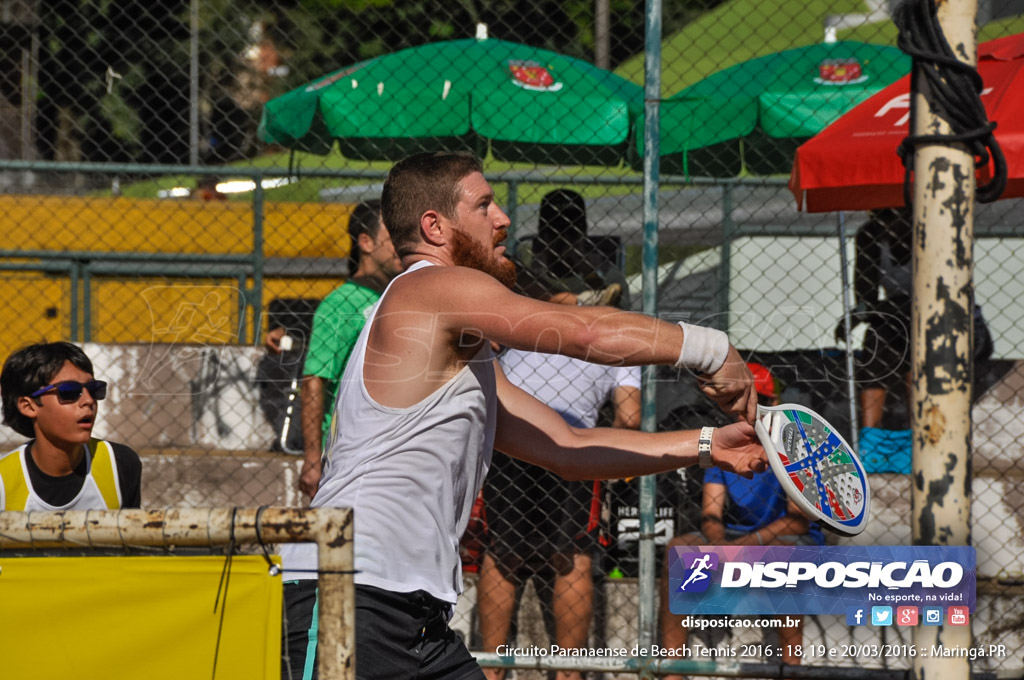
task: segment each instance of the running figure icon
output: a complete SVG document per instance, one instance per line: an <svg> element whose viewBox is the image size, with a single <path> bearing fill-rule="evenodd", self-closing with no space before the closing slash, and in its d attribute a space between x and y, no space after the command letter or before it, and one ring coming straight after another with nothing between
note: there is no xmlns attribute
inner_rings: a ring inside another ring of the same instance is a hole
<svg viewBox="0 0 1024 680"><path fill-rule="evenodd" d="M712 556L706 553L694 559L690 566L690 575L680 587L680 591L687 591L688 586L692 583L702 582L710 577L707 571L712 568L711 560Z"/></svg>

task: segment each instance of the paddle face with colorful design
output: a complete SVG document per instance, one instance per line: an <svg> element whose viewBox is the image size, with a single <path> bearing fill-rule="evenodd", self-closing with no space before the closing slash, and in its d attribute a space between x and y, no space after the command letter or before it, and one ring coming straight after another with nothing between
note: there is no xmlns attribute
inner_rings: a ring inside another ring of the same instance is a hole
<svg viewBox="0 0 1024 680"><path fill-rule="evenodd" d="M787 495L810 519L839 534L851 536L861 533L866 526L870 502L870 490L864 469L855 452L831 425L815 412L796 404L785 404L773 407L758 406L758 417L755 427L773 471Z"/></svg>

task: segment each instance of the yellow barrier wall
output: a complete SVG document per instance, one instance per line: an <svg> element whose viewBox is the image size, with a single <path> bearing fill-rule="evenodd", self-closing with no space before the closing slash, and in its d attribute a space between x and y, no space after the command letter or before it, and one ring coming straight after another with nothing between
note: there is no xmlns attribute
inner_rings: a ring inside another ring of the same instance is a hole
<svg viewBox="0 0 1024 680"><path fill-rule="evenodd" d="M251 205L238 202L204 202L192 200L151 200L120 198L94 198L15 195L0 197L0 242L3 249L131 252L244 254L252 251L253 212ZM265 257L311 257L344 258L350 252L347 225L353 206L348 204L318 203L264 203Z"/></svg>
<svg viewBox="0 0 1024 680"><path fill-rule="evenodd" d="M66 338L68 328L70 287L67 278L55 278L28 271L0 271L0 333L0 348L6 351L5 356L18 347L42 340L56 340Z"/></svg>
<svg viewBox="0 0 1024 680"><path fill-rule="evenodd" d="M104 343L147 342L171 343L228 344L237 342L239 326L238 305L239 288L237 280L187 279L132 280L110 279L93 282L93 324L92 341ZM263 293L264 310L274 298L323 298L340 284L342 280L333 278L273 278L264 280ZM264 313L261 328L265 329L267 321ZM246 322L252 327L251 314Z"/></svg>
<svg viewBox="0 0 1024 680"><path fill-rule="evenodd" d="M249 204L237 202L203 202L192 200L150 200L39 196L0 196L0 249L27 250L181 254L247 254L252 252L253 209ZM93 276L91 290L91 340L98 342L178 342L237 343L239 324L239 279ZM8 352L29 342L70 338L70 282L67 275L25 271L0 271L0 299L5 301L0 314L0 347ZM292 203L264 203L264 258L347 258L350 246L347 230L352 204ZM342 282L338 277L268 276L263 283L264 311L272 299L286 297L322 298ZM254 327L251 315L245 320L248 328ZM79 289L79 303L85 299Z"/></svg>
<svg viewBox="0 0 1024 680"><path fill-rule="evenodd" d="M215 605L225 557L33 557L0 559L0 614L5 622L0 638L0 678L7 680L67 680L71 678L182 680L186 678L268 680L280 678L282 590L281 576L271 576L263 556L235 556L231 562L230 579L215 611Z"/></svg>

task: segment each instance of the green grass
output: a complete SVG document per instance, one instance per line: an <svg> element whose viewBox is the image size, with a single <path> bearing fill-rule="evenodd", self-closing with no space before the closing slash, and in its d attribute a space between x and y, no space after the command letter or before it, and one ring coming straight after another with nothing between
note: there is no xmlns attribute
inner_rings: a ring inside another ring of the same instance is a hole
<svg viewBox="0 0 1024 680"><path fill-rule="evenodd" d="M267 201L317 202L321 200L319 193L321 189L363 185L382 181L379 177L353 178L302 178L302 169L328 169L363 170L379 172L387 171L393 163L357 161L345 158L335 151L325 156L297 153L293 167L298 169L299 181L264 192ZM546 167L539 168L533 165L501 162L489 158L485 160L485 172L500 173L511 171L549 171L552 175L576 177L630 177L639 178L640 174L627 167L578 166ZM563 183L525 184L518 186L518 202L522 204L538 203L543 195L552 189L570 187L578 191L586 198L599 198L611 195L623 195L641 192L641 185L626 185L581 183L577 185ZM188 175L172 175L137 182L123 186L123 195L134 198L156 198L158 191L176 186L195 187L195 178ZM269 167L288 168L290 154L282 152L268 155L234 165L239 168ZM501 205L508 204L508 184L497 182L494 187L496 198ZM230 200L252 202L251 192L231 195ZM226 178L231 177L231 166L225 166L221 175Z"/></svg>
<svg viewBox="0 0 1024 680"><path fill-rule="evenodd" d="M351 179L307 178L283 187L267 190L265 196L267 201L296 201L301 202L320 201L319 190L326 187L352 186L380 180L369 179ZM156 198L159 191L178 186L193 188L196 183L196 177L189 175L167 175L123 185L122 190L124 196L134 198ZM296 165L300 177L303 168L337 168L385 171L392 165L386 162L374 163L346 160L336 153L324 157L302 153L297 154ZM219 171L222 178L232 178L231 167L243 169L262 168L288 168L290 154L282 152L268 154L249 160L225 166ZM250 191L229 196L229 200L251 202L253 197Z"/></svg>
<svg viewBox="0 0 1024 680"><path fill-rule="evenodd" d="M807 0L803 2L788 0L730 0L698 18L680 31L662 40L662 92L667 97L718 71L738 63L776 52L819 42L823 39L824 18L829 15L865 12L865 7L860 0ZM839 39L895 45L897 30L891 20L839 31ZM979 29L979 42L1024 32L1024 15L991 22ZM643 53L626 60L615 73L639 84L643 83Z"/></svg>
<svg viewBox="0 0 1024 680"><path fill-rule="evenodd" d="M896 45L898 31L891 21L876 24L866 25L838 32L840 39L847 40L854 40L884 44ZM1017 16L991 22L979 28L978 37L979 43L1005 36L1012 35L1024 32L1024 16Z"/></svg>
<svg viewBox="0 0 1024 680"><path fill-rule="evenodd" d="M776 52L823 41L823 20L827 15L861 12L866 10L861 0L807 0L800 2L789 0L731 0L705 14L662 42L662 93L669 96L713 73L740 62ZM616 73L637 83L643 83L643 53L621 64Z"/></svg>

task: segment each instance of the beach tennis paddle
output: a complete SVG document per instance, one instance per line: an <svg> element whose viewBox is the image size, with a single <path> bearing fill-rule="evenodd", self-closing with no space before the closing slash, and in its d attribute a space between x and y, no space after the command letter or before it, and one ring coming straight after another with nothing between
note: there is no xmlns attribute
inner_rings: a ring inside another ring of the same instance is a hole
<svg viewBox="0 0 1024 680"><path fill-rule="evenodd" d="M795 404L785 404L771 407L759 405L755 429L764 448L773 472L787 495L808 518L841 535L852 536L861 533L866 526L870 504L870 490L864 468L854 450L828 422L814 411Z"/></svg>

